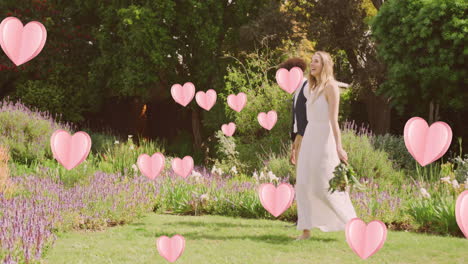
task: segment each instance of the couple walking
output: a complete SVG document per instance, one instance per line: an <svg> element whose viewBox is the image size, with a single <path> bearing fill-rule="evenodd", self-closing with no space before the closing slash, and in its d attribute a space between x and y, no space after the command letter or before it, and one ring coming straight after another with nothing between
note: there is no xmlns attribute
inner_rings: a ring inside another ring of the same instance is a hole
<svg viewBox="0 0 468 264"><path fill-rule="evenodd" d="M333 171L340 161L347 162L347 154L342 146L340 129L338 124L339 102L340 95L338 83L334 78L332 57L327 53L319 51L313 55L308 75L294 93L293 98L291 137L293 141L291 152L291 162L296 165L296 181L295 188L298 216L297 229L304 232L297 240L308 239L312 228L316 227L325 232L344 230L346 223L357 215L347 192L335 192L331 195L328 191L329 181L333 176ZM279 67L289 70L294 67L300 67L304 73L308 65L301 59L297 57L283 62Z"/></svg>

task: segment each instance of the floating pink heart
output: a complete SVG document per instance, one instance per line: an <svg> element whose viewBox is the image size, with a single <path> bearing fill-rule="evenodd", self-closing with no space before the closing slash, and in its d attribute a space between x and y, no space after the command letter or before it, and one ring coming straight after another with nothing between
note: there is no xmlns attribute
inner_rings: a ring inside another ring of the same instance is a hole
<svg viewBox="0 0 468 264"><path fill-rule="evenodd" d="M444 122L435 122L429 127L426 121L419 117L414 117L407 121L404 130L404 138L405 144L409 152L421 166L425 166L433 162L443 156L450 146L452 139L452 131L449 125Z"/></svg>
<svg viewBox="0 0 468 264"><path fill-rule="evenodd" d="M170 262L175 262L182 254L185 248L185 240L183 236L179 235L175 235L171 238L170 238L166 236L162 236L157 239L157 249L160 255Z"/></svg>
<svg viewBox="0 0 468 264"><path fill-rule="evenodd" d="M192 171L194 166L194 162L191 156L185 156L182 161L180 158L174 158L172 161L172 168L176 174L184 178L186 178Z"/></svg>
<svg viewBox="0 0 468 264"><path fill-rule="evenodd" d="M221 128L223 132L226 136L232 136L234 133L236 129L236 127L234 123L232 122L228 123L230 124L223 124Z"/></svg>
<svg viewBox="0 0 468 264"><path fill-rule="evenodd" d="M456 221L460 229L467 239L468 237L468 190L464 190L458 197L456 201L456 211L455 209L456 215Z"/></svg>
<svg viewBox="0 0 468 264"><path fill-rule="evenodd" d="M265 129L270 130L273 128L277 121L277 115L276 111L272 110L267 114L263 112L259 113L257 118L260 125L265 128Z"/></svg>
<svg viewBox="0 0 468 264"><path fill-rule="evenodd" d="M159 153L154 153L150 158L150 156L146 154L142 154L138 157L137 164L142 174L152 180L156 178L161 172L164 168L165 159L164 155L158 152Z"/></svg>
<svg viewBox="0 0 468 264"><path fill-rule="evenodd" d="M246 94L241 92L237 95L232 94L228 96L227 101L228 105L234 110L238 112L239 112L244 108L246 104L247 98Z"/></svg>
<svg viewBox="0 0 468 264"><path fill-rule="evenodd" d="M82 131L75 133L72 137L68 132L64 130L59 129L54 132L51 137L50 142L52 153L53 151L54 158L68 170L72 169L83 162L87 157L91 148L91 139L89 135L85 132Z"/></svg>
<svg viewBox="0 0 468 264"><path fill-rule="evenodd" d="M196 101L200 107L208 111L213 107L216 102L217 94L215 93L217 92L212 89L211 89L206 92L206 93L202 91L197 92L196 97Z"/></svg>
<svg viewBox="0 0 468 264"><path fill-rule="evenodd" d="M281 184L277 187L270 183L262 184L259 188L258 192L261 203L264 208L274 216L277 217L287 210L291 205L293 201L295 192L293 187L290 184L284 183Z"/></svg>
<svg viewBox="0 0 468 264"><path fill-rule="evenodd" d="M351 248L357 255L363 259L366 259L374 254L383 247L387 234L387 229L384 223L378 220L371 221L367 226L365 222L358 218L352 218L346 225L346 240L348 244Z"/></svg>
<svg viewBox="0 0 468 264"><path fill-rule="evenodd" d="M276 79L278 84L282 89L291 94L295 91L302 81L303 79L303 72L301 68L297 67L294 67L289 71L283 68L279 69L276 73Z"/></svg>
<svg viewBox="0 0 468 264"><path fill-rule="evenodd" d="M195 87L193 83L189 82L187 82L182 86L179 84L174 84L171 88L171 94L174 100L178 103L185 107L186 106L191 102L195 94Z"/></svg>
<svg viewBox="0 0 468 264"><path fill-rule="evenodd" d="M39 22L35 21L29 22L24 28L21 21L14 17L6 17L0 25L0 45L5 53L16 66L23 64L36 57L42 50L45 44L47 37L47 32L45 27Z"/></svg>

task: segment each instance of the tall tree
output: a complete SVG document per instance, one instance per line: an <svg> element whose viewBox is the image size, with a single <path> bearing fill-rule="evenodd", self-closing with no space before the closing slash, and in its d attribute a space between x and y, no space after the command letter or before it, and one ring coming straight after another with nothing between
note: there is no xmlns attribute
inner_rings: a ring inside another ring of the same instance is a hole
<svg viewBox="0 0 468 264"><path fill-rule="evenodd" d="M384 66L377 58L374 42L371 37L372 32L367 22L370 17L383 1L373 1L374 6L369 7L370 0L344 0L313 1L291 0L285 2L289 10L294 13L295 19L301 28L308 33L308 37L317 41L316 49L328 51L333 54L337 54L340 50L344 51L352 69L353 77L353 87L358 89L359 99L365 103L369 122L372 129L375 133L380 134L387 132L390 127L390 115L391 111L388 98L382 95L377 95L377 90L384 80Z"/></svg>
<svg viewBox="0 0 468 264"><path fill-rule="evenodd" d="M0 79L0 97L10 96L14 99L21 99L24 103L55 114L61 114L64 120L77 122L82 121L84 112L97 110L98 97L94 90L88 85L87 78L89 59L97 54L91 42L95 41L90 33L91 15L85 18L77 16L76 9L66 7L73 5L67 1L67 5L58 0L42 1L33 0L23 1L3 0L2 5L2 16L6 18L12 16L21 20L24 25L32 21L39 21L47 28L47 41L41 53L33 59L26 63L17 67L0 51L0 69L2 73Z"/></svg>
<svg viewBox="0 0 468 264"><path fill-rule="evenodd" d="M438 120L443 109L461 110L468 105L468 93L466 89L468 85L468 69L466 63L468 56L467 50L468 42L466 35L468 28L468 2L461 0L432 0L428 1L416 0L390 1L383 5L373 22L373 33L378 43L377 47L380 55L387 66L388 77L381 89L382 93L392 98L393 104L398 110L403 111L409 107L414 113L427 115L430 123Z"/></svg>

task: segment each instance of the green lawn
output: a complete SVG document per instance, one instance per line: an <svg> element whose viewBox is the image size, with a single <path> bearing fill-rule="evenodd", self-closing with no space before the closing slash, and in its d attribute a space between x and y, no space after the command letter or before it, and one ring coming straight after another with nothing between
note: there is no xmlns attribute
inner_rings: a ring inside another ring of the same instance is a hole
<svg viewBox="0 0 468 264"><path fill-rule="evenodd" d="M156 247L156 238L163 235L171 236L177 234L184 236L186 240L185 251L175 263L237 263L241 264L306 263L393 263L445 263L449 264L460 263L468 263L468 239L433 236L404 232L388 232L387 239L382 249L366 260L361 260L347 245L344 232L324 233L317 229L312 230L312 239L305 241L295 241L291 239L301 233L294 228L285 226L290 224L285 222L264 220L241 219L218 216L179 216L150 214L133 224L111 228L101 232L76 232L60 234L54 246L46 253L45 262L50 264L71 263L170 263L158 254Z"/></svg>

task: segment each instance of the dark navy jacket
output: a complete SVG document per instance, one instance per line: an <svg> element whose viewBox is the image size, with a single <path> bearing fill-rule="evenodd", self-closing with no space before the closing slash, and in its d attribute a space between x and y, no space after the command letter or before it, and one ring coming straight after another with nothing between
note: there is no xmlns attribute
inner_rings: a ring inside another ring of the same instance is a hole
<svg viewBox="0 0 468 264"><path fill-rule="evenodd" d="M302 86L299 91L297 96L298 96L296 104L294 104L294 95L293 93L292 104L292 117L291 130L290 134L291 136L291 140L294 141L297 134L304 136L305 129L307 125L306 104L307 99L304 95L304 90L308 81L306 80L302 85ZM297 133L298 134L294 133L294 126L295 118L297 121Z"/></svg>

